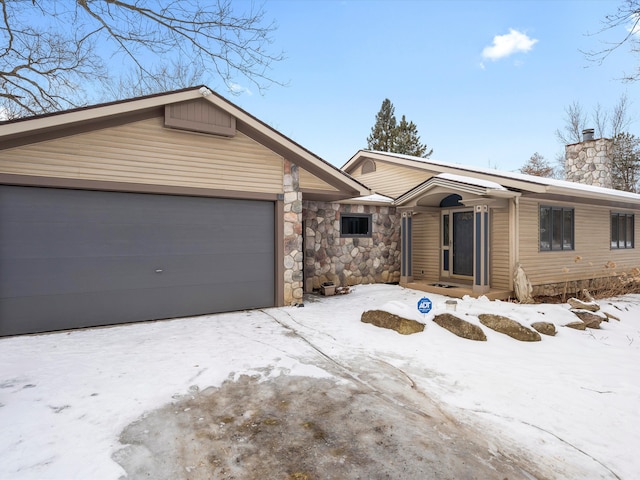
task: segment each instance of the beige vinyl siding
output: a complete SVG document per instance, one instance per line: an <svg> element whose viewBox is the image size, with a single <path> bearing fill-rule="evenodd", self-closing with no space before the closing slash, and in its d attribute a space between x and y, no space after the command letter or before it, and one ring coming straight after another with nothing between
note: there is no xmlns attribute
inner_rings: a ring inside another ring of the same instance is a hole
<svg viewBox="0 0 640 480"><path fill-rule="evenodd" d="M509 244L510 246L509 229L509 213L508 209L492 209L490 219L490 284L492 288L510 289L510 273L511 275Z"/></svg>
<svg viewBox="0 0 640 480"><path fill-rule="evenodd" d="M381 161L375 161L376 167L375 172L363 174L361 165L351 172L352 176L380 194L395 198L408 191L433 176L434 173L405 166L392 164Z"/></svg>
<svg viewBox="0 0 640 480"><path fill-rule="evenodd" d="M412 218L412 271L414 279L419 280L430 280L437 281L440 276L440 263L439 259L440 245L440 215L438 211L431 213L424 213L414 214Z"/></svg>
<svg viewBox="0 0 640 480"><path fill-rule="evenodd" d="M247 191L265 193L282 193L283 169L283 158L239 132L231 139L211 135L191 133L164 128L162 116L128 124L0 151L0 173L93 180Z"/></svg>
<svg viewBox="0 0 640 480"><path fill-rule="evenodd" d="M635 218L635 227L636 249L610 249L610 208L590 205L579 205L523 199L520 203L520 261L532 285L538 285L601 277L616 273L621 273L640 266L640 251L637 244L640 218ZM574 239L575 250L565 251L539 251L539 235L538 226L540 205L560 206L574 208L574 224L575 228ZM615 268L606 268L607 262L614 262Z"/></svg>
<svg viewBox="0 0 640 480"><path fill-rule="evenodd" d="M299 171L299 185L300 189L305 190L326 190L334 192L339 190L304 169L300 168Z"/></svg>

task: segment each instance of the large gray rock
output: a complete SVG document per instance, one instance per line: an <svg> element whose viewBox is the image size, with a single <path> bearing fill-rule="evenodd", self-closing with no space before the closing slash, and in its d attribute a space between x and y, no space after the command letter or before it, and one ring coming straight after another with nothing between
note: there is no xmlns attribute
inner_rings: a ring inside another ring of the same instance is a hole
<svg viewBox="0 0 640 480"><path fill-rule="evenodd" d="M594 301L584 302L576 298L570 298L568 301L569 305L574 309L586 310L594 312L600 310L600 306Z"/></svg>
<svg viewBox="0 0 640 480"><path fill-rule="evenodd" d="M535 322L531 324L531 327L535 329L539 333L550 336L555 336L557 332L554 324L549 322L544 322Z"/></svg>
<svg viewBox="0 0 640 480"><path fill-rule="evenodd" d="M580 318L587 328L600 329L600 324L603 320L603 317L589 311L581 310L572 310L573 313Z"/></svg>
<svg viewBox="0 0 640 480"><path fill-rule="evenodd" d="M606 312L603 311L602 313L607 317L606 321L608 321L611 319L618 321L620 321L620 318L610 313Z"/></svg>
<svg viewBox="0 0 640 480"><path fill-rule="evenodd" d="M517 340L529 342L541 341L541 337L539 333L530 329L511 319L499 315L489 314L481 314L479 317L481 323L489 328L509 336Z"/></svg>
<svg viewBox="0 0 640 480"><path fill-rule="evenodd" d="M586 326L584 322L582 321L573 321L575 322L571 322L565 325L565 327L567 327L578 330L586 330Z"/></svg>
<svg viewBox="0 0 640 480"><path fill-rule="evenodd" d="M372 310L370 311L365 311L361 317L361 321L365 323L369 323L382 328L391 329L401 334L407 335L424 331L425 325L414 320L407 319L391 313L380 310Z"/></svg>
<svg viewBox="0 0 640 480"><path fill-rule="evenodd" d="M486 341L486 336L480 327L457 317L451 314L446 313L442 314L436 315L433 320L435 323L462 338L478 341Z"/></svg>

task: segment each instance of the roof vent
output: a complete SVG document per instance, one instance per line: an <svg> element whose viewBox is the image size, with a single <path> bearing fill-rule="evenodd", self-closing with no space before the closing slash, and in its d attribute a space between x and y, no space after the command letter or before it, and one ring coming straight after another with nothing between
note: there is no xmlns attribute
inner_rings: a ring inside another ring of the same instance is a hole
<svg viewBox="0 0 640 480"><path fill-rule="evenodd" d="M583 137L583 141L587 141L594 140L594 129L592 128L588 128L590 129L585 129L582 131Z"/></svg>

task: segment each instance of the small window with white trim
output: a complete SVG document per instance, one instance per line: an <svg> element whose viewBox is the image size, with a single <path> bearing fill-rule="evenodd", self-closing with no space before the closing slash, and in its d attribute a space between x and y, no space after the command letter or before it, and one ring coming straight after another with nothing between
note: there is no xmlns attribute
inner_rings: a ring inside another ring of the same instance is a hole
<svg viewBox="0 0 640 480"><path fill-rule="evenodd" d="M611 212L611 241L610 243L611 249L629 249L634 248L634 214Z"/></svg>
<svg viewBox="0 0 640 480"><path fill-rule="evenodd" d="M539 245L540 251L574 250L574 209L552 206L541 206L539 216Z"/></svg>

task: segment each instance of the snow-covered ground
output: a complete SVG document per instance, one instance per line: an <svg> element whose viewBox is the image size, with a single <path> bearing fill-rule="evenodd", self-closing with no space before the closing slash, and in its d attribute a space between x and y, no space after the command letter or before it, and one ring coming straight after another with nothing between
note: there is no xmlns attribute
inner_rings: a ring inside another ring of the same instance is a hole
<svg viewBox="0 0 640 480"><path fill-rule="evenodd" d="M415 307L424 293L389 285L357 286L349 295L308 298L304 308L287 307L140 324L0 339L0 479L118 479L126 473L111 456L123 447L118 438L125 427L138 418L197 388L204 389L247 374L266 379L285 375L329 378L332 374L318 362L327 358L360 371L378 361L393 365L411 378L417 388L437 401L451 415L488 433L488 450L506 447L533 457L549 478L638 478L640 438L640 294L599 301L602 308L621 319L601 324L601 330L578 331L562 326L577 319L565 305L526 305L470 299L458 300L456 315L479 325L478 313L503 314L526 325L541 320L554 323L559 333L535 343L520 342L485 328L486 343L460 339L432 322L433 315L445 312L445 296L429 295L435 309L424 317ZM425 332L407 336L359 322L362 311L381 309L426 322Z"/></svg>

